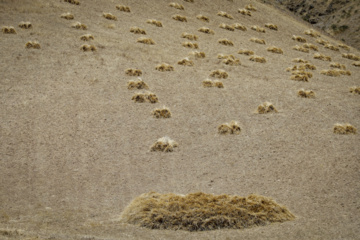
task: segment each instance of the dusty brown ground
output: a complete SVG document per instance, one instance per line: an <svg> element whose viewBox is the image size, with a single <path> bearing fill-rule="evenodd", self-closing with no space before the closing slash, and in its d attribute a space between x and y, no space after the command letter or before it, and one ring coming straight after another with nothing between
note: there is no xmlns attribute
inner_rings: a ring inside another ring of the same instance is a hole
<svg viewBox="0 0 360 240"><path fill-rule="evenodd" d="M120 3L131 7L131 13L119 12L115 7L121 1L82 1L78 7L62 1L22 1L0 0L0 26L15 26L17 34L0 34L0 89L1 93L0 126L0 238L37 239L357 239L360 234L360 194L359 153L360 135L334 135L332 129L334 124L348 122L360 129L360 96L349 93L349 87L360 85L359 76L360 68L350 65L353 61L340 57L344 50L335 52L315 43L315 39L303 34L307 27L269 6L256 2L251 2L259 9L250 17L241 15L236 11L251 1L213 1L195 0L195 4L178 0L185 8L185 12L168 7L169 1L160 0L138 1L125 0ZM133 198L150 190L162 193L172 192L182 194L200 191L208 193L246 196L253 193L271 197L288 208L296 217L295 221L244 230L223 230L192 233L181 231L167 231L151 230L118 223L117 219L122 211ZM314 52L302 53L291 49L297 43L290 38L294 33L319 46L320 52L347 66L352 76L330 77L321 75L320 70L329 69L329 62L312 59ZM126 83L135 77L126 76L124 72L126 68L140 68L143 72L142 78L159 98L159 104L135 103L130 100L134 92L127 89ZM195 66L188 67L177 65L191 50L181 46L183 31L199 35L199 50L206 52L206 59L195 60ZM295 57L301 57L316 65L317 69L309 82L290 81L290 73L284 71ZM225 69L230 77L224 80L225 89L205 89L200 84L215 69ZM169 136L180 144L173 153L155 153L148 150L159 137ZM232 120L239 121L242 131L240 135L219 136L216 126ZM128 32L133 25L144 28L156 44L151 46L135 42L139 36ZM84 53L79 49L83 42L78 38L85 33L94 34L97 51ZM255 109L265 101L271 101L281 113L268 115L255 114ZM217 58L218 53L235 55L243 64L236 67L224 66ZM267 59L267 63L263 64L249 61L247 56L236 54L240 48L246 48ZM172 119L156 119L151 116L151 110L165 105L172 111ZM217 27L221 23L231 24L237 22L244 24L249 30L231 32ZM279 26L279 32L268 30L263 34L249 29L253 25L264 26L268 21ZM303 99L296 96L299 88L312 89L318 96L314 99ZM155 70L155 66L163 61L172 64L176 71L163 73ZM42 49L25 49L25 43L30 40L39 40ZM280 47L284 50L283 56L267 52L266 48L273 45ZM32 21L33 29L22 30L16 25L21 21ZM88 25L88 30L77 30L70 27L76 20ZM160 28L144 23L149 18L160 20L165 27ZM223 46L216 42L225 37L235 42L233 47ZM206 25L215 31L215 35L207 35L196 31ZM177 22L171 19L174 14L186 15L188 23ZM102 12L110 12L118 17L118 21L110 21L102 17ZM267 40L265 46L248 41L252 36ZM194 17L201 13L210 17L210 23L201 22ZM235 19L231 20L216 15L219 10L232 14ZM75 20L63 20L60 15L66 12L74 14ZM335 40L323 37L335 44Z"/></svg>

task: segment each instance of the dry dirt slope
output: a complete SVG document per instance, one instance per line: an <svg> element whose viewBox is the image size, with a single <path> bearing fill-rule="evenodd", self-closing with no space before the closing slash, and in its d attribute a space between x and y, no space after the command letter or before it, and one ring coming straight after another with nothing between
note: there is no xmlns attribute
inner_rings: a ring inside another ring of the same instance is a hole
<svg viewBox="0 0 360 240"><path fill-rule="evenodd" d="M178 0L185 7L184 11L168 7L170 1L84 1L78 6L60 1L20 1L0 0L0 26L15 26L17 34L0 34L1 65L0 152L0 239L14 238L63 239L330 239L357 239L360 233L359 210L359 135L335 135L332 131L333 124L348 122L360 129L359 95L349 94L349 87L359 84L359 68L351 65L354 61L340 57L346 50L332 51L316 43L314 38L302 34L307 27L267 5L252 1L257 10L251 17L236 13L250 1L207 1L195 0L194 4ZM255 193L274 198L278 202L287 206L297 217L295 221L244 230L224 230L195 233L151 230L120 224L115 220L134 197L151 190L163 193L172 192L184 194L198 191L217 194L223 193L244 196ZM329 62L313 59L314 51L303 53L292 49L298 43L291 39L292 34L300 35L319 47L319 52L346 66L352 76L331 77L320 74L321 69L329 69ZM126 83L133 78L125 75L126 68L140 68L143 72L142 78L159 98L159 103L134 103L131 99L134 92L127 89ZM179 66L177 62L187 56L191 50L180 45L186 40L180 37L183 32L199 35L199 50L206 53L206 59L194 60L194 67ZM285 68L295 65L290 60L298 57L311 61L317 68L309 82L292 81ZM201 82L208 77L211 70L225 69L230 76L223 80L225 89L203 88ZM173 153L155 153L148 150L158 137L169 136L180 144ZM242 129L241 135L219 136L216 126L237 119ZM148 45L135 42L139 36L129 32L134 25L143 28L156 44ZM279 114L261 115L255 113L257 105L269 100L279 110ZM80 36L90 32L96 39L90 42L98 48L96 52L82 52ZM219 53L232 54L242 62L242 66L226 66L216 57ZM172 111L172 119L156 119L151 116L151 110L165 105ZM239 49L249 49L268 60L263 64L249 61L247 56L237 54ZM248 31L228 31L217 27L222 23L237 23L245 24ZM249 29L253 25L263 26L268 22L276 24L280 30L259 33ZM316 92L316 99L303 99L296 96L299 88L311 89ZM174 72L158 72L154 66L164 62L174 65ZM38 40L42 49L25 49L25 42ZM272 45L283 48L284 54L278 55L265 50ZM30 21L34 28L26 30L16 27L20 21ZM197 29L204 26L214 29L215 35L200 34ZM145 20L155 18L163 23L162 29L148 24ZM78 30L70 27L76 21L86 24L89 30ZM113 22L102 17L102 12L111 12L119 19ZM114 7L119 4L130 6L131 13L120 12ZM234 46L222 46L217 41L223 37L233 41ZM171 19L174 14L187 16L188 22L179 22ZM233 20L217 16L217 11L225 11L234 16ZM201 22L195 18L199 13L210 17L210 23ZM75 16L75 20L65 20L59 16L68 11ZM250 37L265 39L266 46L249 41ZM336 46L338 41L323 37ZM350 49L350 53L359 54L356 50Z"/></svg>

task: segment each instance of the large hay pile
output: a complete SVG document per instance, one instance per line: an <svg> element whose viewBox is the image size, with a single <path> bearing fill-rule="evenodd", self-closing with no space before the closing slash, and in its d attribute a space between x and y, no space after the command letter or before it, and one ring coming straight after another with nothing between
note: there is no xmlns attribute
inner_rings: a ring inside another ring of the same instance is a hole
<svg viewBox="0 0 360 240"><path fill-rule="evenodd" d="M282 222L295 219L295 216L285 207L277 204L276 202L269 198L253 194L246 197L223 195L216 195L201 193L193 193L185 196L171 193L165 194L161 194L154 192L150 192L141 195L133 200L121 215L120 221L124 223L134 224L142 227L146 227L152 229L163 229L196 231L213 230L222 228L235 229L241 229L256 226L261 226L269 224L273 222Z"/></svg>

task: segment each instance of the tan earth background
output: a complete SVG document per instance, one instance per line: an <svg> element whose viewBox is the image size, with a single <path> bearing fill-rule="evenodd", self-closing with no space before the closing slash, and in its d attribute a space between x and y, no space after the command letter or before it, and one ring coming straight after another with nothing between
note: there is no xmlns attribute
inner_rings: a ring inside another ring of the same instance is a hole
<svg viewBox="0 0 360 240"><path fill-rule="evenodd" d="M171 1L159 0L111 0L107 1L83 0L77 5L58 0L26 0L20 1L0 0L0 26L14 26L16 34L0 34L0 143L0 239L277 239L360 239L360 134L339 135L332 132L335 123L349 123L360 129L360 95L348 92L350 87L360 85L360 68L353 65L354 61L342 57L343 53L360 54L356 49L333 51L317 43L315 38L304 34L311 26L272 6L259 1L237 0L197 0L193 3L177 0L186 10L179 10L169 6ZM245 196L254 193L272 198L277 202L286 206L297 218L292 221L239 230L216 230L199 232L152 230L118 222L120 214L135 197L150 191L183 194L199 192ZM292 35L301 36L319 48L319 52L346 66L352 74L333 77L320 74L322 70L330 69L329 62L314 59L315 50L308 53L292 50L293 46L303 44L292 40ZM158 103L135 103L131 98L136 91L127 89L127 81L137 79L124 73L129 67L143 70L142 78L159 99ZM284 70L298 63L291 62L295 58L301 58L317 66L308 82L290 80L291 73ZM196 59L188 53L194 50L181 46L188 39L180 38L183 32L195 34L200 38L196 42L206 55L205 59ZM204 88L201 83L216 69L224 69L230 76L222 80L224 88ZM172 152L151 152L150 147L158 138L168 136L180 145ZM241 128L240 135L219 135L217 128L220 124L237 120ZM141 35L130 33L130 27L141 27L156 44L148 45L136 42ZM256 114L257 106L266 101L273 103L280 113L268 114ZM217 58L218 54L232 54L241 61L241 66L228 66ZM173 115L168 119L156 119L151 115L152 109L167 106ZM251 62L248 56L236 53L241 49L248 49L265 58L267 63ZM241 23L247 27L247 31L219 29L221 23ZM267 23L277 24L278 31L267 29L264 34L250 29L254 24L263 27ZM317 95L313 100L296 96L300 88L313 90ZM250 3L258 9L249 16L241 15L237 10ZM154 69L160 63L172 64L174 71L161 72ZM320 30L321 38L336 46L341 43ZM29 41L39 41L41 49L26 49L25 44ZM85 52L79 49L84 43L93 45L98 49L93 52ZM181 66L176 63L187 56L195 66ZM198 32L199 27L208 27L215 31L214 36ZM146 23L147 18L162 21L163 28ZM32 29L22 29L17 25L22 21L31 21ZM276 54L266 51L269 46L280 47L284 53ZM88 30L81 30L70 27L78 21L86 25ZM83 42L79 37L86 33L93 34L94 40ZM225 46L218 43L223 37L231 40L235 46ZM121 12L115 8L118 4L130 7L131 13ZM118 17L116 21L105 19L102 12L109 12ZM187 16L187 23L171 19L176 14ZM199 13L211 18L209 23L195 19ZM263 45L249 41L253 37L264 39L267 43ZM217 16L218 11L224 11L232 15L234 19ZM68 12L74 15L73 21L59 16Z"/></svg>

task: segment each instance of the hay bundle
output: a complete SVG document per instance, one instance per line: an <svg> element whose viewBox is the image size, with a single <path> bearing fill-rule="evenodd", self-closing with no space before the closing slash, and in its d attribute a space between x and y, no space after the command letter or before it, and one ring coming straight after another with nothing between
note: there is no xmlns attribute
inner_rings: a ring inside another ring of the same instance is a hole
<svg viewBox="0 0 360 240"><path fill-rule="evenodd" d="M178 147L178 144L173 140L168 137L161 137L163 138L159 138L151 147L150 150L152 151L169 152L173 152L174 148ZM142 208L141 211L144 211ZM150 209L152 209L151 206ZM160 207L159 205L158 207ZM158 210L160 210L159 208ZM123 214L122 216L124 216Z"/></svg>
<svg viewBox="0 0 360 240"><path fill-rule="evenodd" d="M165 194L161 194L154 192L150 192L141 195L133 200L125 209L120 216L120 222L145 227L151 229L183 230L192 231L200 231L222 229L243 229L258 226L262 226L277 222L279 223L287 221L294 220L295 216L284 206L280 205L270 198L258 195L252 194L246 197L226 195L220 195L206 194L201 192L184 195L179 195L171 193Z"/></svg>
<svg viewBox="0 0 360 240"><path fill-rule="evenodd" d="M292 60L292 62L301 63L308 63L308 61L300 58L296 58Z"/></svg>
<svg viewBox="0 0 360 240"><path fill-rule="evenodd" d="M301 89L298 91L298 95L299 97L308 98L315 98L315 92L312 90L308 90Z"/></svg>
<svg viewBox="0 0 360 240"><path fill-rule="evenodd" d="M241 65L241 63L239 59L227 58L225 60L224 58L222 62L227 65L233 66L237 66Z"/></svg>
<svg viewBox="0 0 360 240"><path fill-rule="evenodd" d="M251 16L251 12L249 10L243 9L238 9L238 13L239 13L243 15Z"/></svg>
<svg viewBox="0 0 360 240"><path fill-rule="evenodd" d="M223 11L220 11L216 14L219 16L224 17L230 19L234 19L233 16Z"/></svg>
<svg viewBox="0 0 360 240"><path fill-rule="evenodd" d="M298 81L308 82L309 76L308 78L307 74L303 74L302 72L297 73L299 74L295 74L291 76L291 80Z"/></svg>
<svg viewBox="0 0 360 240"><path fill-rule="evenodd" d="M233 46L234 45L233 42L225 38L226 39L220 39L219 38L218 43L226 46Z"/></svg>
<svg viewBox="0 0 360 240"><path fill-rule="evenodd" d="M241 130L240 126L239 126L238 122L234 121L229 122L231 123L227 123L221 124L218 128L219 135L220 134L240 134Z"/></svg>
<svg viewBox="0 0 360 240"><path fill-rule="evenodd" d="M204 32L202 33L210 34L214 35L216 33L214 31L206 27L202 27L197 30L200 32Z"/></svg>
<svg viewBox="0 0 360 240"><path fill-rule="evenodd" d="M342 70L338 70L341 75L344 75L351 76L351 72L349 71Z"/></svg>
<svg viewBox="0 0 360 240"><path fill-rule="evenodd" d="M127 87L129 90L138 89L149 89L148 85L139 77L138 80L131 80L127 83Z"/></svg>
<svg viewBox="0 0 360 240"><path fill-rule="evenodd" d="M257 11L257 9L251 4L249 4L245 6L245 9L251 11Z"/></svg>
<svg viewBox="0 0 360 240"><path fill-rule="evenodd" d="M321 39L317 39L316 42L322 45L330 44L329 43L329 42L325 40Z"/></svg>
<svg viewBox="0 0 360 240"><path fill-rule="evenodd" d="M281 54L283 54L283 50L280 48L273 46L268 48L267 47L267 51L274 53Z"/></svg>
<svg viewBox="0 0 360 240"><path fill-rule="evenodd" d="M312 37L316 37L314 38L320 37L320 34L318 33L313 29L308 29L310 30L307 30L303 33Z"/></svg>
<svg viewBox="0 0 360 240"><path fill-rule="evenodd" d="M137 39L137 42L149 45L155 45L155 42L150 38L141 37Z"/></svg>
<svg viewBox="0 0 360 240"><path fill-rule="evenodd" d="M232 55L230 55L218 54L217 58L220 59L230 59L228 58L232 59L234 59L236 58Z"/></svg>
<svg viewBox="0 0 360 240"><path fill-rule="evenodd" d="M335 46L331 44L326 44L324 47L331 50L335 51L339 51L339 47Z"/></svg>
<svg viewBox="0 0 360 240"><path fill-rule="evenodd" d="M338 123L336 124L335 124L333 128L333 132L337 134L356 134L357 130L355 127L348 123L344 124L340 124Z"/></svg>
<svg viewBox="0 0 360 240"><path fill-rule="evenodd" d="M260 44L266 44L265 40L256 38L251 38L250 41Z"/></svg>
<svg viewBox="0 0 360 240"><path fill-rule="evenodd" d="M356 61L358 62L353 62L352 65L356 67L360 67L360 61Z"/></svg>
<svg viewBox="0 0 360 240"><path fill-rule="evenodd" d="M292 72L292 75L304 75L308 77L308 78L312 78L313 76L314 75L310 72L306 72L302 69L300 70L296 70Z"/></svg>
<svg viewBox="0 0 360 240"><path fill-rule="evenodd" d="M60 17L66 19L66 20L70 20L74 19L74 18L73 14L72 14L68 12L69 13L64 13L60 15Z"/></svg>
<svg viewBox="0 0 360 240"><path fill-rule="evenodd" d="M64 2L65 2L76 5L80 5L80 2L77 0L64 0Z"/></svg>
<svg viewBox="0 0 360 240"><path fill-rule="evenodd" d="M321 74L328 76L337 77L341 75L340 71L337 69L332 69L330 70L323 70L322 69Z"/></svg>
<svg viewBox="0 0 360 240"><path fill-rule="evenodd" d="M195 52L191 52L190 54L195 56L196 59L201 58L205 58L206 54L204 52L194 51Z"/></svg>
<svg viewBox="0 0 360 240"><path fill-rule="evenodd" d="M138 27L131 27L130 29L130 33L131 32L135 34L141 34L146 35L146 31L145 30Z"/></svg>
<svg viewBox="0 0 360 240"><path fill-rule="evenodd" d="M360 56L358 56L354 54L349 53L349 54L344 53L343 52L342 57L345 58L356 61L360 61Z"/></svg>
<svg viewBox="0 0 360 240"><path fill-rule="evenodd" d="M250 57L249 60L252 61L262 63L266 63L266 59L263 57L254 55Z"/></svg>
<svg viewBox="0 0 360 240"><path fill-rule="evenodd" d="M185 42L184 43L183 41L182 46L187 48L198 49L199 48L197 43Z"/></svg>
<svg viewBox="0 0 360 240"><path fill-rule="evenodd" d="M255 25L250 27L252 28L251 29L257 32L265 33L267 31L263 28Z"/></svg>
<svg viewBox="0 0 360 240"><path fill-rule="evenodd" d="M303 47L308 49L311 50L318 51L318 47L313 44L309 43L305 43L303 46Z"/></svg>
<svg viewBox="0 0 360 240"><path fill-rule="evenodd" d="M97 50L95 46L93 45L91 45L85 44L81 46L80 49L85 52L88 51L92 51L93 52Z"/></svg>
<svg viewBox="0 0 360 240"><path fill-rule="evenodd" d="M305 66L305 69L314 70L316 70L316 66L308 63L307 63L303 66Z"/></svg>
<svg viewBox="0 0 360 240"><path fill-rule="evenodd" d="M79 22L74 23L71 27L73 27L71 28L86 30L87 28L87 26L86 25Z"/></svg>
<svg viewBox="0 0 360 240"><path fill-rule="evenodd" d="M228 78L228 73L226 71L219 69L220 70L215 70L210 73L211 78L212 77L221 78L225 79Z"/></svg>
<svg viewBox="0 0 360 240"><path fill-rule="evenodd" d="M352 86L354 87L351 87L349 91L350 91L350 93L356 94L360 94L360 87Z"/></svg>
<svg viewBox="0 0 360 240"><path fill-rule="evenodd" d="M273 30L277 31L278 29L277 25L270 23L266 23L265 26L266 27L272 30Z"/></svg>
<svg viewBox="0 0 360 240"><path fill-rule="evenodd" d="M293 40L304 43L306 42L306 39L300 36L293 35L292 38Z"/></svg>
<svg viewBox="0 0 360 240"><path fill-rule="evenodd" d="M234 31L235 29L233 26L223 23L219 25L219 27L230 31Z"/></svg>
<svg viewBox="0 0 360 240"><path fill-rule="evenodd" d="M241 48L238 52L238 54L243 54L248 56L253 55L254 55L254 52L250 50L242 49Z"/></svg>
<svg viewBox="0 0 360 240"><path fill-rule="evenodd" d="M184 0L185 2L194 3L194 0Z"/></svg>
<svg viewBox="0 0 360 240"><path fill-rule="evenodd" d="M218 80L215 80L213 81L209 79L207 79L202 82L203 87L207 88L214 87L220 88L224 88L224 86L222 82Z"/></svg>
<svg viewBox="0 0 360 240"><path fill-rule="evenodd" d="M334 68L343 69L341 70L346 70L346 66L342 64L336 62L332 62L331 64L330 62L330 67Z"/></svg>
<svg viewBox="0 0 360 240"><path fill-rule="evenodd" d="M259 114L272 113L276 113L278 112L276 108L274 107L272 103L268 102L264 102L263 104L258 106L257 111Z"/></svg>
<svg viewBox="0 0 360 240"><path fill-rule="evenodd" d="M243 25L239 23L234 23L232 26L233 28L239 30L243 31L247 31L247 28Z"/></svg>
<svg viewBox="0 0 360 240"><path fill-rule="evenodd" d="M161 22L154 19L148 19L146 22L146 23L154 25L157 27L162 27L163 26Z"/></svg>
<svg viewBox="0 0 360 240"><path fill-rule="evenodd" d="M326 56L322 54L318 53L317 53L313 55L314 59L318 59L324 61L331 61L332 60L330 56Z"/></svg>
<svg viewBox="0 0 360 240"><path fill-rule="evenodd" d="M173 14L172 19L182 22L187 22L187 18L185 16L179 15L174 15Z"/></svg>
<svg viewBox="0 0 360 240"><path fill-rule="evenodd" d="M94 40L94 36L90 34L84 34L86 35L82 35L80 38L80 40L87 41Z"/></svg>
<svg viewBox="0 0 360 240"><path fill-rule="evenodd" d="M117 19L118 18L114 15L110 13L105 13L104 11L103 16L103 17L109 20L113 20L116 21Z"/></svg>
<svg viewBox="0 0 360 240"><path fill-rule="evenodd" d="M201 15L197 15L196 17L197 19L205 22L209 22L210 21L209 17L205 16L200 14Z"/></svg>
<svg viewBox="0 0 360 240"><path fill-rule="evenodd" d="M345 50L350 51L350 47L344 44L339 44L338 47L343 48Z"/></svg>
<svg viewBox="0 0 360 240"><path fill-rule="evenodd" d="M188 59L190 58L185 58L179 61L178 62L179 65L188 66L193 66L194 64L195 63L191 60Z"/></svg>
<svg viewBox="0 0 360 240"><path fill-rule="evenodd" d="M198 36L196 35L184 32L185 33L182 33L181 37L184 38L188 39L189 40L193 40L197 41L198 40Z"/></svg>
<svg viewBox="0 0 360 240"><path fill-rule="evenodd" d="M161 108L157 108L152 111L152 115L156 118L169 118L171 117L171 113L169 109L165 107Z"/></svg>
<svg viewBox="0 0 360 240"><path fill-rule="evenodd" d="M8 26L3 26L2 28L2 32L6 34L16 34L16 32L15 28L11 26L7 27Z"/></svg>
<svg viewBox="0 0 360 240"><path fill-rule="evenodd" d="M131 12L130 8L127 6L121 5L117 5L116 8L117 9L120 11L125 12Z"/></svg>
<svg viewBox="0 0 360 240"><path fill-rule="evenodd" d="M32 26L31 22L27 22L21 21L18 26L21 28L26 29L32 28Z"/></svg>
<svg viewBox="0 0 360 240"><path fill-rule="evenodd" d="M142 75L142 71L139 69L133 69L129 68L131 69L126 69L125 72L126 75L133 76L140 76Z"/></svg>
<svg viewBox="0 0 360 240"><path fill-rule="evenodd" d="M169 6L180 10L184 10L184 6L180 4L172 2L172 3L169 4Z"/></svg>
<svg viewBox="0 0 360 240"><path fill-rule="evenodd" d="M40 49L40 45L39 42L35 41L30 41L26 43L25 46L27 48L29 48Z"/></svg>
<svg viewBox="0 0 360 240"><path fill-rule="evenodd" d="M163 63L158 65L157 65L155 69L162 72L169 71L174 71L174 67L169 64L165 63Z"/></svg>
<svg viewBox="0 0 360 240"><path fill-rule="evenodd" d="M148 92L138 92L133 95L132 99L134 102L143 103L147 101L151 103L156 103L158 102L158 98L157 97L154 93Z"/></svg>
<svg viewBox="0 0 360 240"><path fill-rule="evenodd" d="M292 49L296 50L297 51L308 53L309 53L309 49L306 48L298 45L295 45Z"/></svg>

